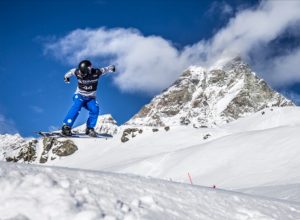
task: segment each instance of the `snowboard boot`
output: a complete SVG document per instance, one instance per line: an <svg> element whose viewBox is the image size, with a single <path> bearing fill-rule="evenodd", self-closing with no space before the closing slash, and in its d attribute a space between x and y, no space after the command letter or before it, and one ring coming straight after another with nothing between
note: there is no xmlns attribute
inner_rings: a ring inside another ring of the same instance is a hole
<svg viewBox="0 0 300 220"><path fill-rule="evenodd" d="M71 127L67 125L63 125L62 130L62 134L66 136L72 136Z"/></svg>
<svg viewBox="0 0 300 220"><path fill-rule="evenodd" d="M95 132L94 128L86 128L86 134L90 136L91 137L97 137L97 133Z"/></svg>

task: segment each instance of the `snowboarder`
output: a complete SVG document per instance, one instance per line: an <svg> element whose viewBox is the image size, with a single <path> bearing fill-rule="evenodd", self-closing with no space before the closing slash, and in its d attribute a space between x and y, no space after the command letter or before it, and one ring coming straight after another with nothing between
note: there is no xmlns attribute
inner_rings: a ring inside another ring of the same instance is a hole
<svg viewBox="0 0 300 220"><path fill-rule="evenodd" d="M82 107L86 108L89 112L89 117L86 124L86 134L92 137L98 136L94 129L98 118L99 112L99 106L96 100L96 93L99 77L109 72L115 72L115 66L113 65L101 68L92 68L92 63L88 60L84 60L79 63L77 70L76 68L70 70L65 74L64 79L66 83L70 82L70 76L76 76L78 84L75 94L73 96L73 104L66 116L63 122L62 130L62 134L68 136L72 135L71 129Z"/></svg>

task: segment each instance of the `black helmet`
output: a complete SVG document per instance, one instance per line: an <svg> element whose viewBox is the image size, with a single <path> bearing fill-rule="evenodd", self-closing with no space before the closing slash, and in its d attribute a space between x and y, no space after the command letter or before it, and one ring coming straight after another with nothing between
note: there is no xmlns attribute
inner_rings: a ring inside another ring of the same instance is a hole
<svg viewBox="0 0 300 220"><path fill-rule="evenodd" d="M91 68L92 64L89 60L84 60L80 62L78 66L78 68L80 71L82 73L86 75L90 73L91 72Z"/></svg>

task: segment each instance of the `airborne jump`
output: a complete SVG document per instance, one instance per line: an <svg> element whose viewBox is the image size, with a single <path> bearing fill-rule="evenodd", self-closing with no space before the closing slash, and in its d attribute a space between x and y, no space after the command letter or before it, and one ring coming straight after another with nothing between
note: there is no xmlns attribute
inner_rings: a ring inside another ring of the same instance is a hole
<svg viewBox="0 0 300 220"><path fill-rule="evenodd" d="M99 106L96 100L96 94L99 77L109 72L115 72L115 66L111 65L107 67L97 68L92 68L92 63L88 60L84 60L79 63L78 68L71 69L65 74L64 79L66 83L70 82L70 76L76 76L78 83L77 88L73 97L73 104L66 116L63 122L62 130L62 134L67 136L71 136L72 134L71 130L74 123L79 114L82 107L86 108L89 112L89 117L86 124L86 134L92 137L98 136L94 129L98 118L99 112Z"/></svg>

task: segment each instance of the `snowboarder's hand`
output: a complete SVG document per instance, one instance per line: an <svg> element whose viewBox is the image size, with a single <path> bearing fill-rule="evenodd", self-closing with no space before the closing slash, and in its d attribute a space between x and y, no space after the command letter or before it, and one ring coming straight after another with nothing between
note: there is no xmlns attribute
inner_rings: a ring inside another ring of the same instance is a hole
<svg viewBox="0 0 300 220"><path fill-rule="evenodd" d="M66 83L70 83L70 78L66 77L64 77L65 84Z"/></svg>
<svg viewBox="0 0 300 220"><path fill-rule="evenodd" d="M108 66L109 73L110 72L115 72L116 70L115 65L112 65Z"/></svg>

